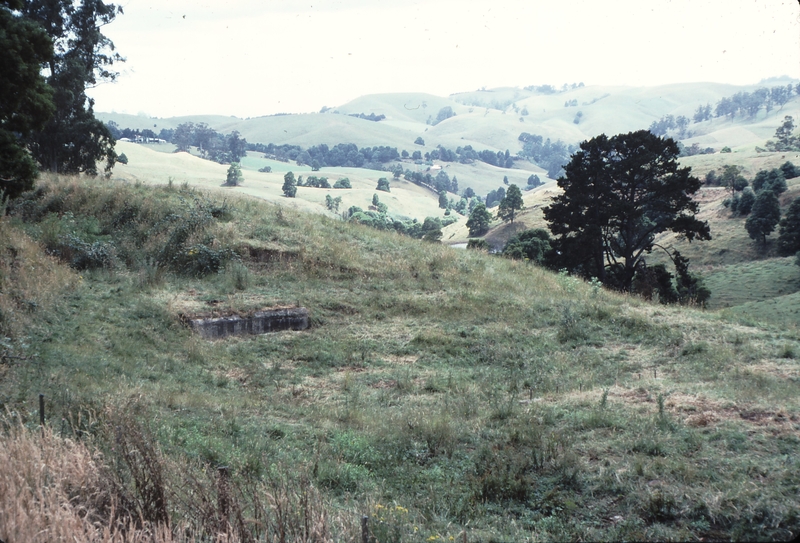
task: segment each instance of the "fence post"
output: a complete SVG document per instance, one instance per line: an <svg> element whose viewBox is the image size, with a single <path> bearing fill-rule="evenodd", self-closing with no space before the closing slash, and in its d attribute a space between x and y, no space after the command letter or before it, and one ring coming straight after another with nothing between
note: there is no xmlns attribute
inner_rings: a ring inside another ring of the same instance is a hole
<svg viewBox="0 0 800 543"><path fill-rule="evenodd" d="M230 495L228 485L228 466L220 466L218 469L218 511L223 524L222 529L227 530L227 525L229 521Z"/></svg>
<svg viewBox="0 0 800 543"><path fill-rule="evenodd" d="M369 543L368 517L367 515L361 517L362 539L362 543Z"/></svg>

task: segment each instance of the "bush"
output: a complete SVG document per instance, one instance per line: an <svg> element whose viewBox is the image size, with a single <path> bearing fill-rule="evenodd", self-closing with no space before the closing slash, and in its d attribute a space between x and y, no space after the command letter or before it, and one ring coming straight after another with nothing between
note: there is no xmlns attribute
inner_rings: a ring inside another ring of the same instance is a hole
<svg viewBox="0 0 800 543"><path fill-rule="evenodd" d="M124 154L126 153L121 153L117 158L117 162L121 163L122 164L128 164L128 157Z"/></svg>
<svg viewBox="0 0 800 543"><path fill-rule="evenodd" d="M720 152L723 153L731 153L732 151L730 147L726 146L722 148Z"/></svg>
<svg viewBox="0 0 800 543"><path fill-rule="evenodd" d="M509 239L502 252L503 256L514 259L521 260L527 260L540 265L544 264L547 254L551 251L550 236L549 232L544 229L532 229L521 232Z"/></svg>
<svg viewBox="0 0 800 543"><path fill-rule="evenodd" d="M388 192L390 192L390 184L388 179L386 178L380 178L378 181L377 185L376 190Z"/></svg>
<svg viewBox="0 0 800 543"><path fill-rule="evenodd" d="M351 182L350 182L349 178L341 178L336 181L333 186L334 189L348 189L352 188Z"/></svg>
<svg viewBox="0 0 800 543"><path fill-rule="evenodd" d="M491 247L488 242L484 239L470 238L468 241L466 249L471 250L478 250L489 251Z"/></svg>
<svg viewBox="0 0 800 543"><path fill-rule="evenodd" d="M262 173L270 173L272 170L271 166L265 166L261 168L258 171Z"/></svg>

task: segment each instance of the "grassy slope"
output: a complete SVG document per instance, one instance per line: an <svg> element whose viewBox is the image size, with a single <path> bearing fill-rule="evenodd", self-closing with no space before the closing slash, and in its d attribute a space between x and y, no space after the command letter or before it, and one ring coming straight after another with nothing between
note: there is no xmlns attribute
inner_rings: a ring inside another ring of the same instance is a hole
<svg viewBox="0 0 800 543"><path fill-rule="evenodd" d="M333 143L349 139L361 145L387 144L411 151L431 149L440 144L453 148L462 145L516 152L519 148L518 133L526 131L574 142L602 133L617 133L644 127L666 114L691 116L698 104L714 103L722 97L758 88L699 83L646 88L612 87L586 87L546 96L510 88L464 93L445 98L416 93L401 93L365 96L339 107L335 113L265 117L245 120L222 117L198 117L178 119L208 122L220 130L239 129L252 141L275 141L309 145L325 141ZM726 144L735 150L730 154L700 155L681 159L698 176L729 163L739 165L749 179L760 169L777 167L788 159L800 164L799 153L757 153L754 148L769 139L785 114L800 118L800 100L795 98L780 111L760 112L755 119L714 120L689 126L694 135L683 143L720 148ZM734 282L725 280L725 274L752 260L770 256L756 250L744 231L742 219L731 219L721 205L724 194L712 188L703 194L703 217L710 222L715 239L711 244L697 244L683 248L698 268L720 289L712 305L723 307L732 299L724 288ZM472 165L444 164L447 172L458 177L460 188L470 187L481 195L502 186L503 175L523 188L531 171L548 181L542 170L521 162L518 169L504 170L480 163ZM296 172L308 169L265 160L253 155L243 161L249 181L239 190L275 201L285 201L280 193L281 175L289 167ZM440 215L434 193L394 181L399 190L386 202L395 215L419 218ZM544 187L525 195L527 211L522 213L516 225L497 225L486 237L494 245L500 245L521 228L545 226L540 212L555 186L551 181ZM381 174L365 174L364 170L327 169L321 173L332 179L342 176L364 181L354 191L330 193L343 197L343 210L350 205L368 206L373 192L370 186ZM315 211L324 203L325 192L302 188L298 200L291 203ZM445 229L444 242L463 243L467 238L465 219ZM458 115L435 126L427 126L424 121L444 106L452 106ZM388 119L379 123L355 119L345 113L384 113ZM133 122L176 123L176 119L155 120L131 116L117 120L122 127ZM214 186L218 172L195 175L206 186ZM515 98L516 113L510 105L503 111L491 108L492 102L506 102ZM178 181L183 172L164 166L165 178L171 175ZM260 174L253 171L266 164L272 165L274 174ZM425 137L425 148L412 143L417 134ZM577 99L579 106L564 108L564 101ZM578 109L584 114L579 125L572 122ZM761 289L750 290L755 302L763 295ZM153 172L146 167L136 175L144 179ZM425 168L405 161L404 168ZM518 114L522 107L528 108L528 116ZM793 191L782 199L785 208Z"/></svg>
<svg viewBox="0 0 800 543"><path fill-rule="evenodd" d="M467 523L471 540L751 539L786 539L799 534L797 448L800 444L799 337L795 329L745 326L690 309L652 306L520 263L429 244L231 195L232 215L207 229L217 247L233 247L244 255L242 263L205 279L153 275L151 267L85 272L50 312L34 314L23 354L36 356L36 365L13 363L0 382L0 404L30 420L37 392L46 394L51 421L84 412L88 432L104 423L104 406L123 408L146 423L169 458L229 466L235 478L306 474L320 490L341 539L355 541L358 529L335 521L370 514L374 529L395 529L406 540L457 537ZM29 222L5 219L6 227L22 228L39 238L48 208L96 218L104 240L121 239L129 229L146 233L161 212L184 209L202 195L187 188L58 181L26 206ZM179 324L178 314L255 308L289 302L308 307L314 324L310 330L211 342L200 340ZM3 248L4 266L15 258ZM137 219L129 209L149 210ZM167 238L149 235L148 245ZM377 504L392 506L385 515Z"/></svg>
<svg viewBox="0 0 800 543"><path fill-rule="evenodd" d="M248 194L282 205L316 213L327 213L325 206L325 196L342 197L341 212L354 205L366 209L371 203L379 177L392 177L389 173L356 168L325 168L319 172L311 172L310 167L302 167L258 158L259 153L253 153L244 160L244 183L237 188L222 187L228 167L184 153L162 153L134 143L118 142L118 152L123 152L129 157L129 164L115 167L113 179L165 184L171 177L176 184L188 183L193 186L223 191L227 194ZM442 216L443 212L430 192L412 183L400 179L391 181L391 193L378 192L381 202L385 203L393 215L423 220L428 216ZM340 178L345 177L351 179L352 189L320 189L300 187L296 198L285 198L282 191L284 173L290 169L297 175L307 176L311 174L328 177L331 184ZM273 173L262 173L256 170L267 163L273 167Z"/></svg>

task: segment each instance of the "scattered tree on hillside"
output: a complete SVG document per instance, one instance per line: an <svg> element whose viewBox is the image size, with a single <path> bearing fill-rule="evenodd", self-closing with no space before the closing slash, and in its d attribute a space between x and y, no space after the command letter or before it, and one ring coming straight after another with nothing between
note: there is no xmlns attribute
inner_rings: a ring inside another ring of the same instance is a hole
<svg viewBox="0 0 800 543"><path fill-rule="evenodd" d="M601 135L583 143L565 167L566 175L557 181L564 192L554 198L554 203L544 209L544 216L556 238L553 243L558 255L555 265L588 278L597 277L603 284L629 292L636 272L645 269L644 255L652 250L655 236L664 231L671 231L688 240L711 238L708 224L695 218L699 206L691 197L700 187L700 181L691 175L689 168L678 168L678 145L670 138L662 139L645 130L610 137Z"/></svg>
<svg viewBox="0 0 800 543"><path fill-rule="evenodd" d="M422 137L417 137L414 142L414 144L420 145L424 147L425 143Z"/></svg>
<svg viewBox="0 0 800 543"><path fill-rule="evenodd" d="M501 201L499 205L497 214L500 219L507 222L509 221L513 224L516 213L524 208L521 192L516 184L511 184L508 189L505 196Z"/></svg>
<svg viewBox="0 0 800 543"><path fill-rule="evenodd" d="M388 192L390 192L390 184L388 179L386 178L380 178L377 183L377 185L376 190Z"/></svg>
<svg viewBox="0 0 800 543"><path fill-rule="evenodd" d="M503 182L505 185L509 185L509 181L508 176L504 176L503 181Z"/></svg>
<svg viewBox="0 0 800 543"><path fill-rule="evenodd" d="M243 138L239 137L241 136L239 132L234 130L227 137L227 149L229 154L228 159L231 163L236 162L238 163L246 155L247 145L247 141Z"/></svg>
<svg viewBox="0 0 800 543"><path fill-rule="evenodd" d="M471 187L466 187L461 195L468 200L476 196L475 192L474 191Z"/></svg>
<svg viewBox="0 0 800 543"><path fill-rule="evenodd" d="M442 223L438 218L426 217L421 229L422 233L421 240L434 243L439 243L442 237Z"/></svg>
<svg viewBox="0 0 800 543"><path fill-rule="evenodd" d="M444 209L448 209L449 205L448 206L448 201L447 192L444 190L440 190L438 194L438 204L439 208Z"/></svg>
<svg viewBox="0 0 800 543"><path fill-rule="evenodd" d="M484 204L481 203L476 205L472 211L466 224L468 228L470 237L476 237L484 235L488 231L492 216Z"/></svg>
<svg viewBox="0 0 800 543"><path fill-rule="evenodd" d="M94 100L86 96L86 89L100 83L114 81L118 74L111 70L113 65L124 60L115 50L114 45L100 30L104 26L111 23L122 11L120 7L97 0L86 0L77 4L71 0L23 0L21 8L21 16L40 25L54 42L54 54L46 61L47 83L53 91L54 114L41 129L32 131L26 139L31 153L43 167L53 172L97 174L97 161L106 160L105 170L109 173L116 160L115 141L107 126L94 117Z"/></svg>
<svg viewBox="0 0 800 543"><path fill-rule="evenodd" d="M125 154L124 152L117 157L117 162L121 163L122 164L128 164L128 158Z"/></svg>
<svg viewBox="0 0 800 543"><path fill-rule="evenodd" d="M238 162L232 162L227 172L227 176L225 184L227 186L238 186L242 183L243 179L242 171Z"/></svg>
<svg viewBox="0 0 800 543"><path fill-rule="evenodd" d="M724 165L722 174L719 177L719 184L729 189L732 195L743 190L748 185L748 181L741 175L741 167L734 165Z"/></svg>
<svg viewBox="0 0 800 543"><path fill-rule="evenodd" d="M543 183L540 179L538 175L534 174L531 174L528 179L527 181L527 185L528 189L532 189L542 185Z"/></svg>
<svg viewBox="0 0 800 543"><path fill-rule="evenodd" d="M284 183L282 187L282 191L286 197L293 198L296 196L297 190L297 182L293 173L294 172L288 171L284 176Z"/></svg>
<svg viewBox="0 0 800 543"><path fill-rule="evenodd" d="M350 182L349 178L341 178L336 181L333 186L334 189L348 189L352 188L351 182Z"/></svg>
<svg viewBox="0 0 800 543"><path fill-rule="evenodd" d="M734 196L734 203L731 204L731 210L742 216L747 216L751 211L756 199L756 193L749 187L747 187L742 191L741 196Z"/></svg>
<svg viewBox="0 0 800 543"><path fill-rule="evenodd" d="M800 176L800 170L792 162L788 161L783 164L780 168L784 176L787 180L795 178Z"/></svg>
<svg viewBox="0 0 800 543"><path fill-rule="evenodd" d="M447 119L456 115L451 106L444 106L438 111L436 119L432 122L433 126Z"/></svg>
<svg viewBox="0 0 800 543"><path fill-rule="evenodd" d="M785 256L796 254L800 251L800 198L796 198L790 205L784 217L780 220L780 225L778 243L778 249L779 253Z"/></svg>
<svg viewBox="0 0 800 543"><path fill-rule="evenodd" d="M698 107L693 117L693 122L697 123L701 122L712 119L712 107L709 103L705 106L698 106Z"/></svg>
<svg viewBox="0 0 800 543"><path fill-rule="evenodd" d="M502 186L497 189L489 192L486 197L485 202L488 209L499 203L505 196L506 191Z"/></svg>
<svg viewBox="0 0 800 543"><path fill-rule="evenodd" d="M2 76L0 80L0 193L12 198L33 187L37 171L37 166L25 147L24 139L43 128L54 112L53 93L41 73L41 66L53 58L53 43L44 30L32 21L14 14L11 10L21 10L24 5L23 0L0 0L0 72Z"/></svg>
<svg viewBox="0 0 800 543"><path fill-rule="evenodd" d="M777 196L788 190L788 187L782 170L777 168L770 170L760 170L756 175L753 181L753 190L757 192L768 190L772 192Z"/></svg>
<svg viewBox="0 0 800 543"><path fill-rule="evenodd" d="M341 196L334 198L333 199L330 195L326 195L326 208L334 213L338 213L339 207L342 201Z"/></svg>
<svg viewBox="0 0 800 543"><path fill-rule="evenodd" d="M775 135L776 141L769 140L766 144L766 148L771 151L779 152L790 151L796 151L800 150L800 137L793 134L795 128L794 121L792 116L785 116L784 121L780 127L776 130Z"/></svg>
<svg viewBox="0 0 800 543"><path fill-rule="evenodd" d="M548 254L551 250L550 235L548 231L540 228L523 231L509 239L502 251L503 256L514 259L521 260L526 260L542 266L545 262Z"/></svg>
<svg viewBox="0 0 800 543"><path fill-rule="evenodd" d="M762 245L766 245L766 237L774 231L780 220L780 208L777 196L771 190L763 190L758 193L749 217L745 223L745 227L751 239L761 241Z"/></svg>
<svg viewBox="0 0 800 543"><path fill-rule="evenodd" d="M173 134L172 143L176 144L176 152L188 152L193 139L194 129L193 123L189 122L187 123L182 123L177 126Z"/></svg>

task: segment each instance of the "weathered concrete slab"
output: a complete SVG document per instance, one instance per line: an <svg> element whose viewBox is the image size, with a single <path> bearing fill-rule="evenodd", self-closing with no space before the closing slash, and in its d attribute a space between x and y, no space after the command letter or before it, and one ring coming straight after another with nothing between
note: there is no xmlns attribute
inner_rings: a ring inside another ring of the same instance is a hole
<svg viewBox="0 0 800 543"><path fill-rule="evenodd" d="M188 319L189 324L193 331L206 339L216 339L234 335L249 335L290 330L306 330L309 326L309 318L307 309L302 307L288 308L267 309L255 312L247 316L233 315L221 317Z"/></svg>

